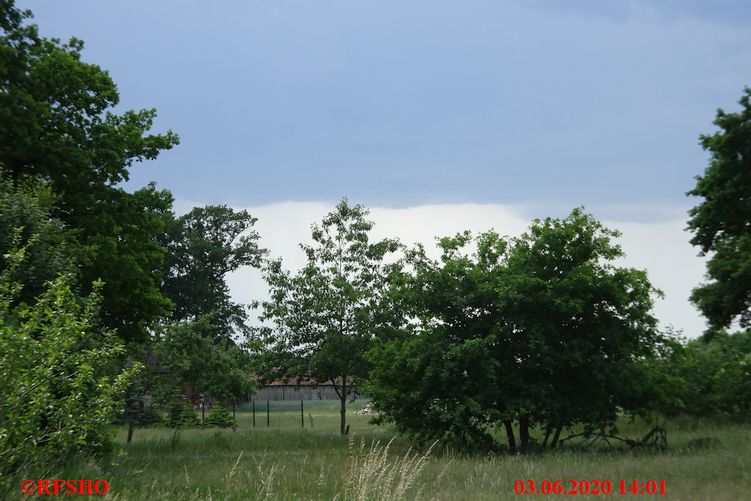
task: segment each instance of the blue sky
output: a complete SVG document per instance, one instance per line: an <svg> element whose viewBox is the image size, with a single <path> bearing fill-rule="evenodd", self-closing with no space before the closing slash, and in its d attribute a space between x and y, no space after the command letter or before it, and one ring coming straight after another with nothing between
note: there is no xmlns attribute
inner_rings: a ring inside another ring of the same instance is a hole
<svg viewBox="0 0 751 501"><path fill-rule="evenodd" d="M153 179L186 199L253 205L282 201L334 201L345 195L368 204L394 207L465 202L542 205L567 210L576 205L630 207L688 207L693 203L684 196L708 158L698 145L698 134L709 131L716 107L733 108L744 86L751 84L751 7L743 1L462 1L178 1L174 0L113 2L33 0L18 3L33 10L44 34L65 38L75 35L86 40L85 58L108 69L121 90L123 108L157 107L159 114L158 129L171 128L181 135L182 144L156 161L133 169L133 187Z"/></svg>
<svg viewBox="0 0 751 501"><path fill-rule="evenodd" d="M264 245L294 268L303 264L297 243L309 238L309 225L324 216L343 195L372 208L378 234L430 245L432 237L472 228L475 232L493 228L507 235L520 234L532 217L559 216L582 204L608 225L622 230L627 265L647 269L654 284L666 293L654 308L659 320L695 338L706 323L687 300L692 288L702 281L704 266L685 231L686 210L697 202L684 196L709 159L698 143L699 134L710 132L717 107L732 111L745 86L751 85L751 3L738 0L667 0L363 1L244 1L130 0L126 2L27 0L17 4L32 9L43 34L65 39L74 35L86 41L85 59L109 70L120 90L123 108L158 108L157 132L171 128L181 136L182 144L153 162L133 168L130 189L154 180L174 193L178 212L204 203L223 203L252 210ZM229 278L233 298L245 303L266 295L265 285L256 271L244 268Z"/></svg>

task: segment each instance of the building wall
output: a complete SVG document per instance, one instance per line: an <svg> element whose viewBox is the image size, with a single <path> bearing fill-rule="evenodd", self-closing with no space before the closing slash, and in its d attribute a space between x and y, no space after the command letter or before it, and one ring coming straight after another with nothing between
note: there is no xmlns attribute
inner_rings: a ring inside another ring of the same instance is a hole
<svg viewBox="0 0 751 501"><path fill-rule="evenodd" d="M254 397L255 401L272 400L270 401L287 400L337 400L339 399L332 385L319 385L319 387L287 385L274 385L260 388L258 392ZM357 394L357 398L362 397Z"/></svg>

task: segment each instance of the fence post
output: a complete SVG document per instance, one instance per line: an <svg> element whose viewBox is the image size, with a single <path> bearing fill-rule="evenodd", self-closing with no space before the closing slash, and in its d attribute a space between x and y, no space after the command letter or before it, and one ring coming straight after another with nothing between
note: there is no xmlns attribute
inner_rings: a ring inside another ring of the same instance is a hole
<svg viewBox="0 0 751 501"><path fill-rule="evenodd" d="M267 427L270 427L270 402L271 401L267 400Z"/></svg>
<svg viewBox="0 0 751 501"><path fill-rule="evenodd" d="M255 402L256 401L252 400L252 416L253 426L255 429L256 425L256 419L255 406Z"/></svg>
<svg viewBox="0 0 751 501"><path fill-rule="evenodd" d="M301 427L304 428L304 402L301 398L300 402L301 416Z"/></svg>

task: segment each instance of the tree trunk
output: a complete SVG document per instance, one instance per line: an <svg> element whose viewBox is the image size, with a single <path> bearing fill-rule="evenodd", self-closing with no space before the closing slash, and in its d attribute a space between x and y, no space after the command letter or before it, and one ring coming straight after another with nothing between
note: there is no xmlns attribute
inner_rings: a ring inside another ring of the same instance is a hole
<svg viewBox="0 0 751 501"><path fill-rule="evenodd" d="M513 429L513 425L511 420L504 420L504 424L507 435L508 445L510 453L516 453L516 443Z"/></svg>
<svg viewBox="0 0 751 501"><path fill-rule="evenodd" d="M552 441L550 447L551 449L556 447L557 444L562 430L562 425L561 427L560 425L556 427L556 430Z"/></svg>
<svg viewBox="0 0 751 501"><path fill-rule="evenodd" d="M528 451L529 441L529 417L525 415L519 417L520 437L520 452L523 454Z"/></svg>
<svg viewBox="0 0 751 501"><path fill-rule="evenodd" d="M343 384L341 393L340 398L341 407L340 410L340 432L342 436L346 435L346 398L347 400L346 384Z"/></svg>
<svg viewBox="0 0 751 501"><path fill-rule="evenodd" d="M548 423L546 426L544 439L542 445L542 449L546 448L549 439L552 431L552 426Z"/></svg>
<svg viewBox="0 0 751 501"><path fill-rule="evenodd" d="M204 394L201 400L201 428L205 427L205 411L207 399L205 394ZM191 402L191 406L192 408L192 404Z"/></svg>

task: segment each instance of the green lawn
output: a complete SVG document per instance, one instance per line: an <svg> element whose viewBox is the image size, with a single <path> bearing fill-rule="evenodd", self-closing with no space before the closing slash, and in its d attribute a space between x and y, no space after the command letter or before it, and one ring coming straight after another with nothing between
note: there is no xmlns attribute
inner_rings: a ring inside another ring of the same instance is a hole
<svg viewBox="0 0 751 501"><path fill-rule="evenodd" d="M384 445L394 436L393 430L368 424L369 417L356 416L353 411L363 407L360 401L349 406L350 438L338 436L338 402L305 402L305 428L301 429L299 401L272 407L271 426L266 426L265 404L256 413L256 427L252 428L252 417L245 407L238 414L238 430L187 429L176 432L166 428L136 429L133 442L125 448L125 429L118 430L117 441L124 451L99 464L77 464L46 478L105 478L111 483L111 492L104 498L130 500L161 499L187 500L192 499L394 499L486 500L530 498L547 499L659 498L689 500L732 500L751 499L751 426L682 420L667 423L669 451L660 453L603 450L586 452L561 451L538 456L461 457L437 445L428 456L413 456L405 439L397 437L386 452L382 449L367 454L374 441ZM548 480L577 480L610 479L618 493L620 480L665 480L667 496L632 495L520 496L514 493L514 482L519 479ZM716 437L722 443L718 448L698 451L686 450L689 439L707 436ZM644 425L624 423L623 433L634 437L644 434ZM315 427L310 429L308 411L315 417Z"/></svg>

